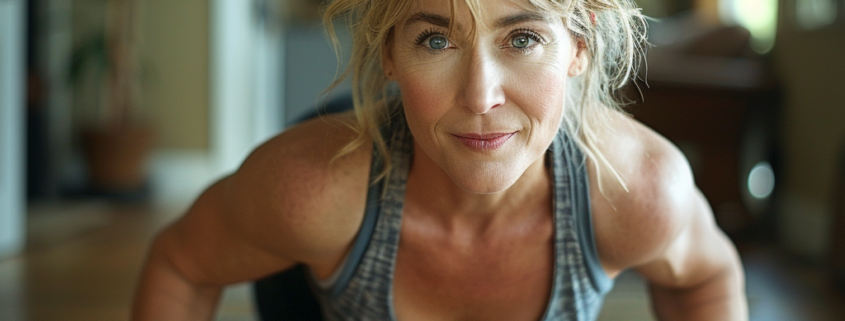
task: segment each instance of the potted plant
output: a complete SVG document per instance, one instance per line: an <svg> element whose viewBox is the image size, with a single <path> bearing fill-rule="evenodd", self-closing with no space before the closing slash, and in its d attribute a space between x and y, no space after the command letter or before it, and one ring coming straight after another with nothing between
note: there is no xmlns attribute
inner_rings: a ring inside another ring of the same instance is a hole
<svg viewBox="0 0 845 321"><path fill-rule="evenodd" d="M138 117L140 79L139 74L137 13L140 3L136 0L106 0L97 4L105 5L105 26L80 43L73 51L70 58L69 79L74 86L83 86L82 81L88 81L91 88L88 93L95 98L88 100L88 110L93 111L81 129L81 143L87 166L90 189L96 193L133 193L144 190L147 177L146 163L153 144L154 135L150 126Z"/></svg>

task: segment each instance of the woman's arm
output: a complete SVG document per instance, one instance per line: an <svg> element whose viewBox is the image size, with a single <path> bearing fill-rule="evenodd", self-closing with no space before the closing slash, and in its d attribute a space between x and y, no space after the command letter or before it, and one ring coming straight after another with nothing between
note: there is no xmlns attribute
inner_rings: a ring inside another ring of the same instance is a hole
<svg viewBox="0 0 845 321"><path fill-rule="evenodd" d="M135 297L132 313L133 320L203 320L212 317L223 285L257 279L302 263L309 266L318 276L328 276L340 263L360 227L364 211L372 146L366 145L334 162L332 158L354 135L347 127L338 125L328 116L294 128L266 143L253 152L236 173L217 182L204 192L183 217L164 230L156 237L146 261Z"/></svg>
<svg viewBox="0 0 845 321"><path fill-rule="evenodd" d="M734 246L715 224L710 207L698 190L689 202L694 202L687 208L691 212L689 221L682 226L682 230L652 262L637 268L638 272L648 279L653 308L660 320L748 320L748 312L744 284L744 275L739 257Z"/></svg>
<svg viewBox="0 0 845 321"><path fill-rule="evenodd" d="M606 144L603 149L627 183L629 191L621 189L619 184L604 176L605 196L598 190L597 183L591 182L595 226L600 258L606 270L613 275L624 269L633 268L648 280L654 310L660 320L748 320L748 314L742 267L735 247L717 226L708 203L696 186L688 163L682 153L669 142L644 126L626 117L620 116L612 127L617 129L612 139L605 139Z"/></svg>
<svg viewBox="0 0 845 321"><path fill-rule="evenodd" d="M233 221L225 205L227 185L231 184L231 178L226 178L213 185L200 197L183 218L174 223L159 234L152 245L144 267L136 294L132 315L132 320L207 320L212 318L222 287L231 283L253 279L270 272L285 269L293 265L294 261L269 253L257 244L249 244L249 238L242 236L237 225L243 225ZM244 210L240 215L256 218Z"/></svg>
<svg viewBox="0 0 845 321"><path fill-rule="evenodd" d="M147 259L141 278L141 282L138 287L132 311L132 320L207 320L212 319L213 313L217 304L222 287L218 285L199 285L192 282L163 255L161 250L153 249ZM157 245L163 243L156 241Z"/></svg>

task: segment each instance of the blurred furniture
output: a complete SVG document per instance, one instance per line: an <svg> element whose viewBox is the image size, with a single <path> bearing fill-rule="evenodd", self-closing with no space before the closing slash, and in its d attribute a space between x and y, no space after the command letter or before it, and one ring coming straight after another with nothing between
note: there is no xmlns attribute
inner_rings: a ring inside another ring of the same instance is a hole
<svg viewBox="0 0 845 321"><path fill-rule="evenodd" d="M748 45L748 32L740 28L717 28L697 33L697 36L650 50L647 61L647 68L641 76L647 80L639 83L639 88L627 88L626 96L638 102L628 107L634 117L666 137L678 146L689 160L698 186L710 203L720 227L732 236L755 234L761 226L771 226L773 218L769 214L774 190L769 189L767 193L752 193L752 185L760 182L753 180L752 169L768 166L769 172L764 179L773 180L778 166L776 125L779 112L779 90L768 68L764 58L753 53Z"/></svg>

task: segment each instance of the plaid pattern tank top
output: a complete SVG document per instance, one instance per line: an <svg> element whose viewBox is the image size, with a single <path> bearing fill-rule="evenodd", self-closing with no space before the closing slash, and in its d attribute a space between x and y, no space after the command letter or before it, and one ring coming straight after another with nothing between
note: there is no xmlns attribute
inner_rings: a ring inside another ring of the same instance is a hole
<svg viewBox="0 0 845 321"><path fill-rule="evenodd" d="M392 165L388 179L373 185L368 192L367 208L360 232L336 280L330 287L315 290L326 320L396 320L393 304L392 284L399 241L406 185L412 154L413 139L405 121L404 114L400 112L382 131L389 140L388 144ZM552 292L545 312L541 320L595 320L599 314L604 296L612 288L613 282L604 272L599 262L593 234L590 211L588 178L583 154L561 129L547 152L546 161L552 168L554 195L554 250L555 254ZM381 171L383 158L374 147L371 174L371 180Z"/></svg>

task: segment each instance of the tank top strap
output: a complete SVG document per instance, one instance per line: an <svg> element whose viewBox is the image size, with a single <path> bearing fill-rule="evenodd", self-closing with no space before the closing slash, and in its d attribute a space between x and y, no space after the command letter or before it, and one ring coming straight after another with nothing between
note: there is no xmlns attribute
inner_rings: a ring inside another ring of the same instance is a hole
<svg viewBox="0 0 845 321"><path fill-rule="evenodd" d="M319 295L327 320L346 320L351 318L357 320L395 320L395 314L392 307L392 291L393 275L399 243L406 186L412 155L413 140L400 107L381 130L383 137L388 138L387 145L391 167L385 178L381 180L368 190L367 211L359 234L352 249L361 248L350 256L342 268L347 271L348 276L334 286L331 291L321 291ZM371 183L382 171L381 163L388 159L382 156L375 145L373 151L373 164L370 175Z"/></svg>
<svg viewBox="0 0 845 321"><path fill-rule="evenodd" d="M599 261L594 238L589 191L589 179L586 167L586 158L579 147L565 131L561 130L550 147L546 162L551 164L554 190L555 246L555 268L552 298L546 320L595 320L600 310L604 295L612 288L613 282L604 272Z"/></svg>
<svg viewBox="0 0 845 321"><path fill-rule="evenodd" d="M368 180L369 184L364 215L361 226L354 240L350 250L338 269L328 278L324 280L318 280L312 273L311 276L319 290L327 291L332 298L338 297L347 286L363 257L373 235L380 210L380 198L384 190L384 183L378 180L383 170L385 158L374 143L373 146L370 171Z"/></svg>

